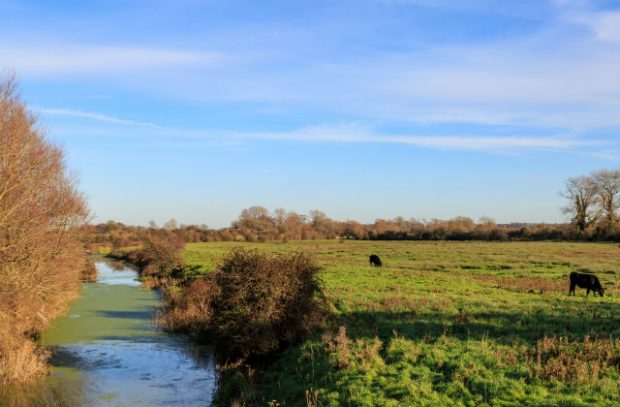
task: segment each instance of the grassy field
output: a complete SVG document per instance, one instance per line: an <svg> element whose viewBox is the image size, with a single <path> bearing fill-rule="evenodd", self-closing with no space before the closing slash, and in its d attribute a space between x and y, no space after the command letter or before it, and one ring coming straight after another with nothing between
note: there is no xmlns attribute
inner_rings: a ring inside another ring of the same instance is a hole
<svg viewBox="0 0 620 407"><path fill-rule="evenodd" d="M323 283L333 316L333 322L327 332L287 351L257 381L253 398L263 405L298 406L381 406L418 405L516 406L527 405L547 406L620 405L620 309L618 279L620 271L620 248L616 244L558 243L414 242L307 241L303 242L254 244L222 243L188 244L185 253L186 263L200 266L204 272L212 270L221 256L236 246L281 253L304 251L314 254L322 268ZM607 291L603 298L590 296L585 302L585 290L578 289L576 297L568 297L568 273L582 269L596 272ZM370 268L367 256L378 253L385 265L381 268Z"/></svg>

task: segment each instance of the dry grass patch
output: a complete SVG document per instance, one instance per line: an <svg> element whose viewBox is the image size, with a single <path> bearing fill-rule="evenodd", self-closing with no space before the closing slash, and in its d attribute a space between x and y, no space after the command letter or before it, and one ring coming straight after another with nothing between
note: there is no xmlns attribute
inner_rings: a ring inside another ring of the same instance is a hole
<svg viewBox="0 0 620 407"><path fill-rule="evenodd" d="M554 291L556 292L567 291L568 287L568 277L566 282L537 277L508 277L492 275L469 275L468 278L478 281L495 285L497 288L510 289L527 292L547 292Z"/></svg>

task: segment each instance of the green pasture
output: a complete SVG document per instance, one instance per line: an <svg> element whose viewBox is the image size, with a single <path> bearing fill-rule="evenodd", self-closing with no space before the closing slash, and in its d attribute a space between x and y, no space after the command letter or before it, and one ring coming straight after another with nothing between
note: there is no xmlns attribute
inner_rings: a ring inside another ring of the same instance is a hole
<svg viewBox="0 0 620 407"><path fill-rule="evenodd" d="M186 264L199 266L202 273L212 270L223 255L238 246L276 253L303 251L313 254L321 267L324 289L333 317L326 331L287 351L276 360L246 396L248 401L283 406L307 406L309 400L316 405L333 406L465 405L470 406L557 406L620 405L620 317L618 277L620 270L620 247L616 244L533 242L516 243L450 242L305 241L284 243L209 243L187 244L185 252ZM576 297L568 297L568 273L579 270L597 273L607 291L603 298L590 296L586 302L584 290L578 289ZM381 268L369 267L369 254L379 254L384 264Z"/></svg>

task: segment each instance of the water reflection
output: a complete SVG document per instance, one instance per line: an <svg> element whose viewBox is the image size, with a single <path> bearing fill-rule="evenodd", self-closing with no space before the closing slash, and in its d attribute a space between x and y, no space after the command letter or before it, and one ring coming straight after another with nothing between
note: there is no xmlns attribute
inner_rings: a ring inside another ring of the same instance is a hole
<svg viewBox="0 0 620 407"><path fill-rule="evenodd" d="M71 305L67 317L56 322L53 327L43 334L42 340L52 351L53 374L41 382L28 388L15 388L0 397L0 405L13 407L84 406L106 407L129 406L178 406L189 407L210 405L216 381L212 349L192 346L181 338L159 332L152 328L152 312L161 302L157 292L140 287L135 271L125 267L116 271L109 263L97 262L98 277L97 283L84 285L80 299Z"/></svg>
<svg viewBox="0 0 620 407"><path fill-rule="evenodd" d="M68 355L69 364L80 371L87 373L88 382L82 384L88 389L85 393L84 401L90 406L209 406L214 382L212 361L208 359L194 359L175 339L143 341L132 340L122 340L100 341L86 345L61 347L60 351Z"/></svg>
<svg viewBox="0 0 620 407"><path fill-rule="evenodd" d="M13 386L6 388L0 388L0 406L7 407L76 407L87 406L88 404L84 395L85 384L82 377L71 372L67 371L61 381L57 376L59 373L55 373L41 382L37 382L23 386Z"/></svg>
<svg viewBox="0 0 620 407"><path fill-rule="evenodd" d="M105 260L96 262L97 272L97 283L103 284L114 285L140 286L141 282L139 281L137 272L125 266L121 263L108 260Z"/></svg>

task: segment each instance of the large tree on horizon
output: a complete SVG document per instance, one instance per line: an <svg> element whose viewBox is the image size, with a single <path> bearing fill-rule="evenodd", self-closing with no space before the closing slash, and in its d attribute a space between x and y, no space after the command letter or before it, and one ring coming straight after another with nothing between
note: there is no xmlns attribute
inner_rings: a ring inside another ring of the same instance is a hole
<svg viewBox="0 0 620 407"><path fill-rule="evenodd" d="M592 173L592 180L596 187L598 203L601 210L601 219L603 226L607 233L611 233L617 225L619 217L618 211L620 208L620 170L600 170Z"/></svg>
<svg viewBox="0 0 620 407"><path fill-rule="evenodd" d="M569 178L566 182L565 188L562 194L569 202L567 206L563 208L563 211L571 216L571 221L580 233L584 233L599 219L599 211L597 207L597 200L598 188L592 177L586 176Z"/></svg>

